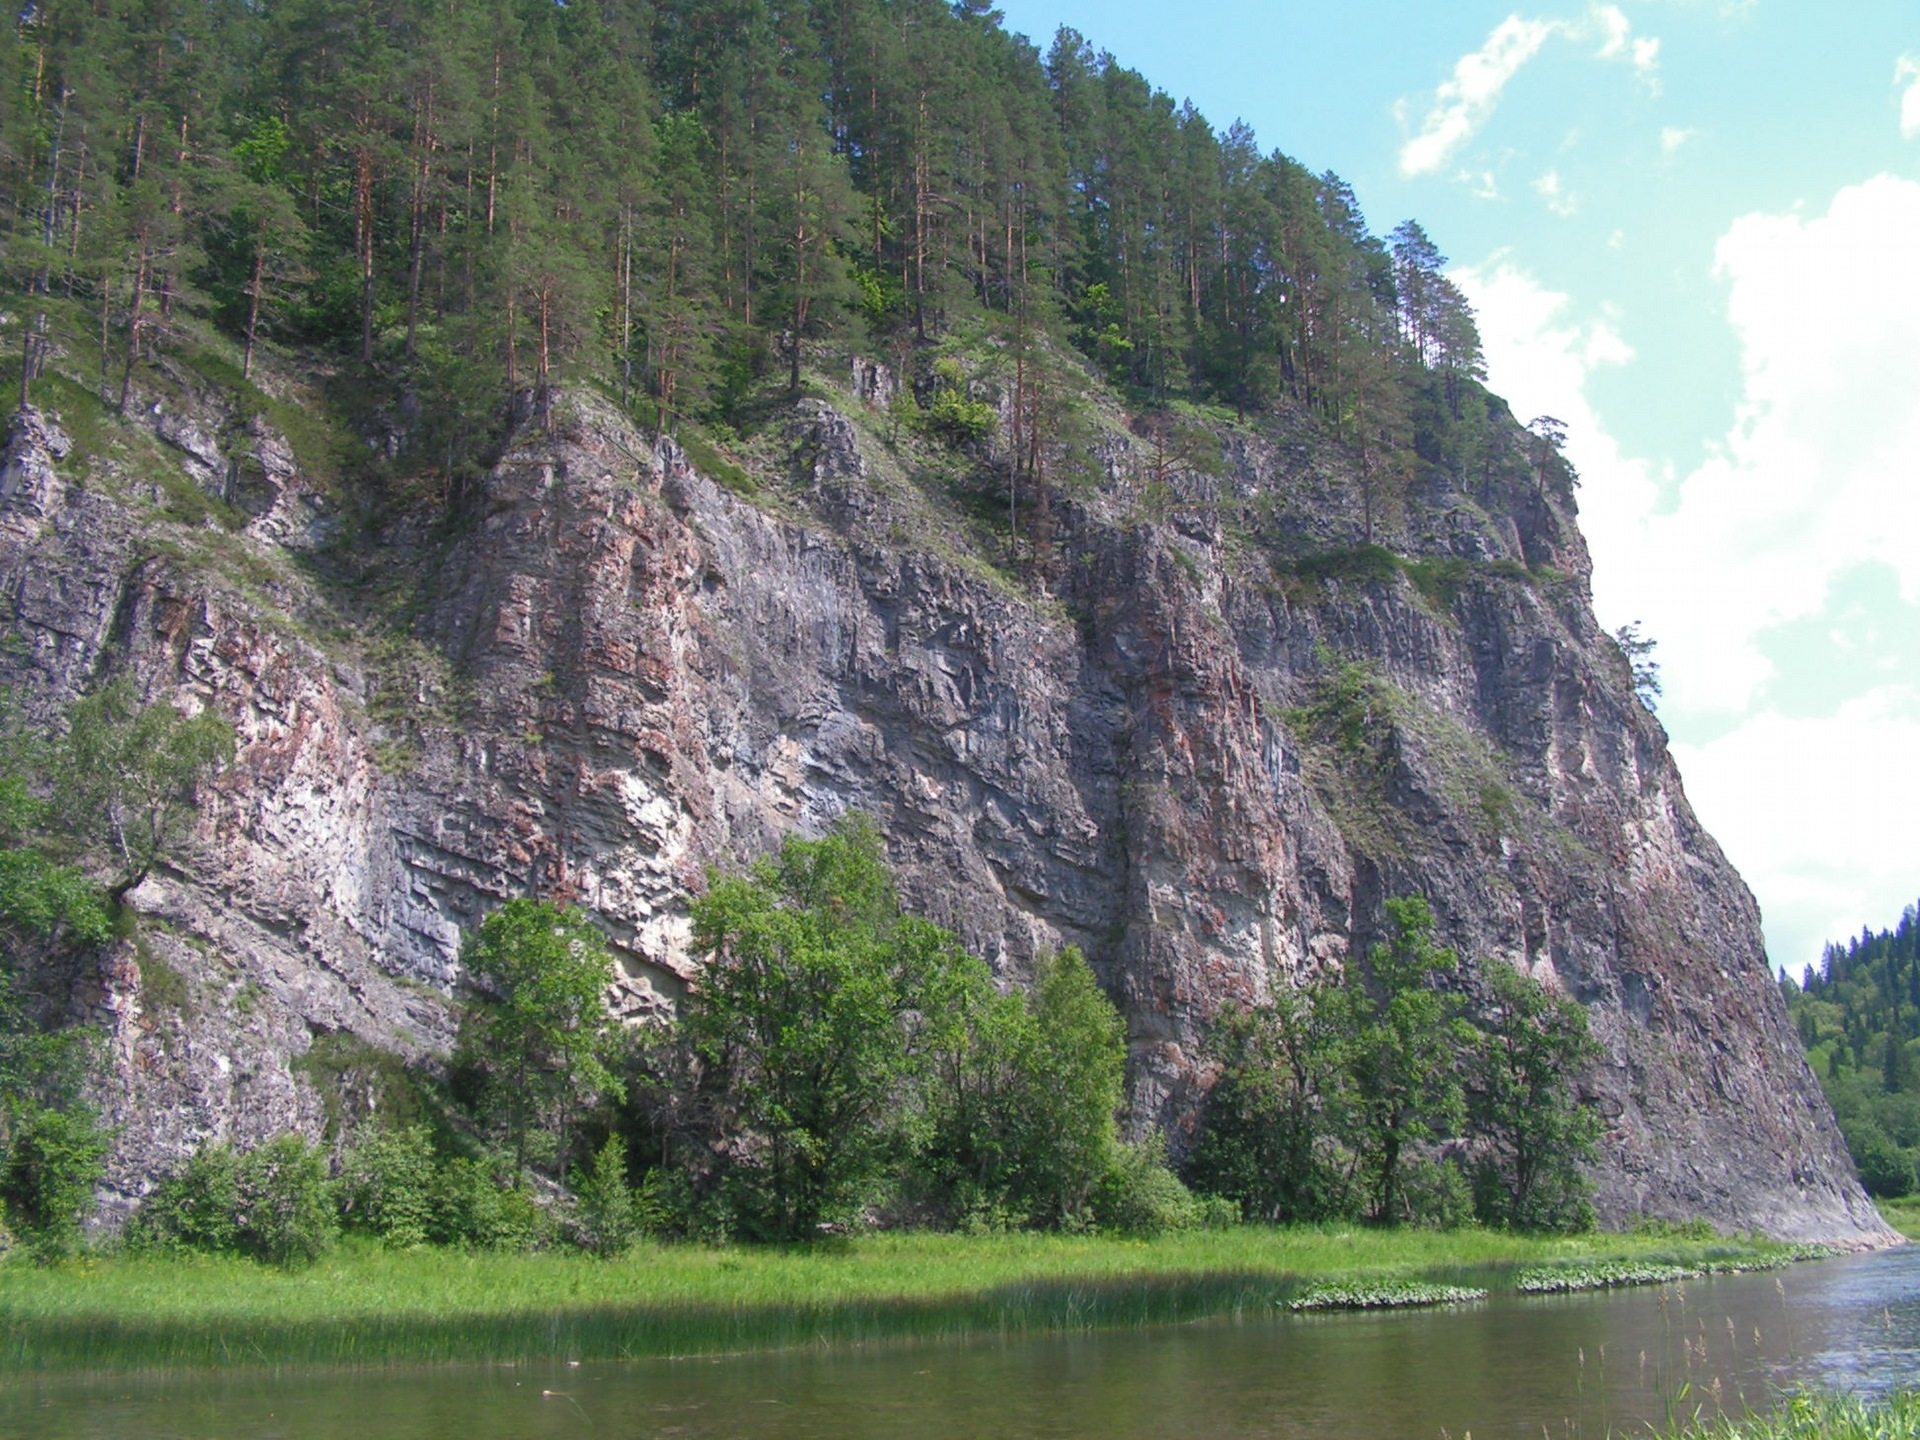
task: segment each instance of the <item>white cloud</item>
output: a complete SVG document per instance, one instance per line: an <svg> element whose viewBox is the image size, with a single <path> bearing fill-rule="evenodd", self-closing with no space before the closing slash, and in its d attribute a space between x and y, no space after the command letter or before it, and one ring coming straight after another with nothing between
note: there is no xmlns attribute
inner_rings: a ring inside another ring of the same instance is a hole
<svg viewBox="0 0 1920 1440"><path fill-rule="evenodd" d="M1632 35L1631 20L1615 5L1598 5L1590 12L1589 25L1599 33L1601 41L1598 56L1603 59L1620 58L1628 54Z"/></svg>
<svg viewBox="0 0 1920 1440"><path fill-rule="evenodd" d="M1534 182L1534 189L1554 214L1563 217L1570 217L1577 213L1578 203L1576 198L1567 193L1557 170L1549 170Z"/></svg>
<svg viewBox="0 0 1920 1440"><path fill-rule="evenodd" d="M1569 455L1582 474L1582 523L1595 558L1595 605L1608 628L1636 618L1659 643L1666 693L1661 712L1685 744L1675 746L1701 815L1760 894L1776 959L1795 967L1815 957L1819 940L1890 921L1913 892L1911 821L1875 819L1920 814L1920 702L1913 689L1891 685L1822 717L1821 695L1790 696L1793 719L1769 709L1779 679L1759 642L1779 624L1824 613L1835 578L1868 563L1888 567L1906 604L1920 603L1920 457L1920 271L1910 264L1910 237L1920 233L1920 183L1885 175L1838 191L1823 214L1747 215L1728 227L1713 262L1741 358L1741 392L1728 432L1690 474L1676 478L1621 452L1587 395L1595 370L1632 358L1610 317L1579 318L1568 297L1545 288L1504 258L1455 274L1479 312L1493 389L1508 395L1521 417L1551 412L1569 424Z"/></svg>
<svg viewBox="0 0 1920 1440"><path fill-rule="evenodd" d="M1437 89L1432 107L1418 134L1401 149L1400 170L1409 177L1436 172L1483 126L1492 113L1505 86L1560 27L1554 22L1527 20L1513 14L1496 26L1480 49L1458 59L1452 77Z"/></svg>
<svg viewBox="0 0 1920 1440"><path fill-rule="evenodd" d="M1457 60L1452 76L1438 87L1418 132L1403 144L1399 157L1400 172L1409 178L1445 170L1459 150L1481 130L1493 114L1508 83L1556 35L1577 42L1598 41L1597 57L1604 60L1628 60L1639 74L1651 81L1658 66L1660 39L1633 36L1631 19L1615 4L1595 4L1578 20L1530 19L1512 13L1494 27L1481 47ZM1403 101L1396 111L1405 121L1408 106Z"/></svg>
<svg viewBox="0 0 1920 1440"><path fill-rule="evenodd" d="M1894 83L1898 87L1903 87L1900 99L1900 125L1902 137L1909 140L1920 136L1920 57L1902 56L1896 65Z"/></svg>
<svg viewBox="0 0 1920 1440"><path fill-rule="evenodd" d="M1911 817L1920 805L1920 767L1898 762L1920 749L1920 714L1911 691L1890 687L1853 701L1832 718L1808 719L1759 713L1728 734L1703 745L1675 745L1691 801L1761 901L1770 957L1797 977L1803 965L1818 962L1822 943L1891 924L1916 895Z"/></svg>
<svg viewBox="0 0 1920 1440"><path fill-rule="evenodd" d="M1660 143L1663 155L1671 156L1677 153L1696 133L1693 129L1674 127L1664 127L1660 134Z"/></svg>

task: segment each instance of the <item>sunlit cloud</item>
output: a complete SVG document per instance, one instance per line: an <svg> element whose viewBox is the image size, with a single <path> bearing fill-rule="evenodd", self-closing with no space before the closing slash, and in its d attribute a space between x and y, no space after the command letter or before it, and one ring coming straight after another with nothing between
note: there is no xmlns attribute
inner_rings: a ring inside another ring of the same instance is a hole
<svg viewBox="0 0 1920 1440"><path fill-rule="evenodd" d="M1896 65L1894 83L1901 88L1900 103L1900 127L1903 138L1912 139L1920 136L1920 57L1902 56Z"/></svg>
<svg viewBox="0 0 1920 1440"><path fill-rule="evenodd" d="M1634 35L1631 20L1617 5L1594 5L1578 20L1530 19L1513 13L1496 25L1479 48L1456 61L1452 75L1437 88L1418 130L1400 149L1400 172L1409 178L1444 171L1459 152L1491 119L1508 84L1556 36L1578 43L1595 42L1597 59L1625 61L1652 84L1660 55L1659 38ZM1395 111L1405 124L1410 108L1404 100Z"/></svg>
<svg viewBox="0 0 1920 1440"><path fill-rule="evenodd" d="M1690 800L1760 899L1771 959L1797 977L1805 965L1818 962L1823 943L1857 933L1863 924L1884 925L1916 896L1910 818L1920 804L1920 768L1897 761L1920 747L1920 710L1910 689L1891 684L1849 703L1833 716L1814 719L1760 712L1709 743L1674 745Z"/></svg>
<svg viewBox="0 0 1920 1440"><path fill-rule="evenodd" d="M1455 275L1479 312L1492 384L1522 416L1552 412L1568 424L1568 454L1581 474L1582 525L1593 551L1595 606L1608 628L1637 619L1659 643L1666 693L1662 707L1703 819L1761 895L1774 956L1794 966L1816 957L1820 940L1884 920L1912 897L1911 844L1904 832L1859 820L1866 813L1910 815L1920 803L1918 676L1876 668L1863 678L1881 687L1842 705L1831 695L1788 693L1763 641L1789 622L1829 624L1836 582L1861 566L1884 566L1903 605L1920 604L1920 554L1907 541L1920 524L1920 411L1910 401L1920 390L1920 275L1909 261L1910 237L1920 233L1920 183L1886 175L1839 190L1823 213L1750 214L1729 225L1716 247L1713 274L1725 288L1728 320L1740 353L1741 390L1728 430L1691 472L1672 476L1622 452L1588 397L1597 370L1632 358L1610 316L1579 317L1567 296L1543 286L1505 257Z"/></svg>
<svg viewBox="0 0 1920 1440"><path fill-rule="evenodd" d="M1563 217L1570 217L1577 213L1578 207L1577 199L1567 192L1557 170L1550 170L1535 180L1533 188L1554 214Z"/></svg>
<svg viewBox="0 0 1920 1440"><path fill-rule="evenodd" d="M1695 130L1676 127L1664 127L1660 134L1660 144L1663 155L1671 156L1677 153L1695 134Z"/></svg>
<svg viewBox="0 0 1920 1440"><path fill-rule="evenodd" d="M1421 129L1401 150L1399 161L1402 173L1410 177L1440 171L1491 116L1506 85L1560 27L1558 22L1530 20L1514 15L1500 22L1479 49L1458 59L1452 77L1440 85Z"/></svg>

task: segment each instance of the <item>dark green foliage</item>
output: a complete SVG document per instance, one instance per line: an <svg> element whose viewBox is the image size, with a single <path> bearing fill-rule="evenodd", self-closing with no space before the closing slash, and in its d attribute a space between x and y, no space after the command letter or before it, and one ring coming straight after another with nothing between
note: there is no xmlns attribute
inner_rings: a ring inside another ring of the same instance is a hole
<svg viewBox="0 0 1920 1440"><path fill-rule="evenodd" d="M9 1226L44 1260L70 1254L78 1244L83 1220L92 1211L94 1187L100 1180L110 1137L84 1108L63 1109L14 1103L5 1111L5 1164L0 1169L0 1193Z"/></svg>
<svg viewBox="0 0 1920 1440"><path fill-rule="evenodd" d="M1455 1059L1472 1041L1472 1031L1461 1017L1457 999L1432 985L1458 968L1456 953L1432 943L1432 915L1424 899L1416 896L1386 902L1389 938L1371 948L1364 965L1349 968L1346 985L1334 993L1351 1091L1352 1121L1348 1132L1366 1193L1368 1215L1379 1222L1415 1217L1401 1186L1401 1166L1409 1147L1458 1132L1465 1113L1465 1092Z"/></svg>
<svg viewBox="0 0 1920 1440"><path fill-rule="evenodd" d="M933 372L933 394L927 406L915 414L914 425L921 432L957 449L977 443L993 432L998 414L992 404L970 398L965 372L959 362L949 357L936 362Z"/></svg>
<svg viewBox="0 0 1920 1440"><path fill-rule="evenodd" d="M175 1249L214 1254L240 1251L239 1159L229 1144L219 1143L200 1146L176 1172L160 1180L127 1227L127 1242L136 1249Z"/></svg>
<svg viewBox="0 0 1920 1440"><path fill-rule="evenodd" d="M1783 976L1781 988L1810 1062L1836 1114L1862 1181L1872 1193L1890 1198L1911 1192L1920 1158L1920 1066L1915 1065L1914 1046L1920 1043L1920 907L1908 907L1895 928L1875 933L1866 930L1844 945L1828 944L1819 967L1807 966L1801 984Z"/></svg>
<svg viewBox="0 0 1920 1440"><path fill-rule="evenodd" d="M1256 411L1285 401L1317 416L1362 458L1369 529L1398 505L1413 458L1467 476L1484 452L1487 415L1474 322L1432 242L1410 222L1384 242L1369 233L1349 185L1265 149L1243 125L1224 133L1069 30L1043 55L979 7L918 0L659 0L647 6L579 7L511 0L477 9L304 0L271 8L224 1L160 19L96 7L23 9L7 27L8 100L0 108L0 255L23 314L22 399L76 382L125 410L174 358L219 348L246 384L265 346L303 345L402 385L406 423L389 470L445 483L501 442L510 411L555 425L558 388L589 377L669 431L689 419L739 419L755 368L797 390L807 347L845 335L922 344L975 325L1003 334L1016 371L1041 350L1077 348L1108 378L1156 406L1181 396ZM1021 377L1012 387L1013 473L1044 484L1044 462L1024 440L1047 423ZM934 398L929 424L959 444L983 437L977 400Z"/></svg>
<svg viewBox="0 0 1920 1440"><path fill-rule="evenodd" d="M1470 1023L1460 996L1444 988L1459 966L1455 953L1432 943L1432 916L1423 899L1412 897L1386 902L1389 936L1340 979L1285 992L1266 1005L1223 1013L1208 1040L1218 1068L1185 1174L1200 1191L1233 1199L1248 1219L1293 1221L1365 1215L1376 1222L1450 1226L1471 1218L1526 1229L1584 1229L1593 1223L1580 1164L1591 1159L1599 1118L1574 1092L1573 1078L1599 1054L1578 1005L1549 994L1502 962L1480 967L1489 1003ZM1469 1136L1473 1175L1436 1151Z"/></svg>
<svg viewBox="0 0 1920 1440"><path fill-rule="evenodd" d="M1510 966L1496 962L1481 969L1491 1001L1490 1011L1478 1020L1481 1032L1470 1084L1470 1108L1476 1128L1488 1146L1476 1188L1476 1209L1482 1221L1530 1229L1586 1229L1594 1222L1586 1197L1591 1187L1577 1167L1590 1159L1603 1126L1597 1111L1577 1099L1569 1079L1597 1059L1601 1049L1590 1035L1584 1010L1571 999L1556 997Z"/></svg>
<svg viewBox="0 0 1920 1440"><path fill-rule="evenodd" d="M1164 1137L1156 1133L1142 1142L1117 1144L1092 1195L1092 1219L1104 1230L1145 1237L1172 1231L1227 1226L1240 1220L1239 1208L1230 1201L1195 1196L1167 1166Z"/></svg>
<svg viewBox="0 0 1920 1440"><path fill-rule="evenodd" d="M462 958L469 972L486 990L465 1010L458 1050L465 1068L481 1081L483 1117L498 1121L513 1154L516 1174L523 1174L530 1157L552 1165L561 1184L565 1186L575 1125L582 1113L603 1098L620 1099L622 1083L609 1064L618 1037L603 1000L614 966L602 936L577 910L520 897L491 914L468 939Z"/></svg>
<svg viewBox="0 0 1920 1440"><path fill-rule="evenodd" d="M311 1263L333 1245L338 1231L336 1205L324 1151L296 1134L284 1134L242 1155L236 1177L239 1248L258 1259L288 1269Z"/></svg>
<svg viewBox="0 0 1920 1440"><path fill-rule="evenodd" d="M687 999L678 1042L648 1060L655 1119L677 1168L683 1228L755 1238L802 1239L857 1219L864 1205L937 1225L1077 1227L1096 1222L1102 1188L1133 1194L1140 1159L1116 1179L1125 1049L1119 1018L1077 949L1037 959L1031 992L1002 994L950 933L901 912L872 824L855 816L818 842L794 838L745 876L719 879L695 907L695 940L709 956L705 977ZM1175 1185L1154 1224L1188 1223Z"/></svg>
<svg viewBox="0 0 1920 1440"><path fill-rule="evenodd" d="M899 1142L893 1124L927 1026L940 1020L938 1009L923 1009L923 996L947 992L964 958L951 934L901 912L872 823L854 817L820 842L788 838L776 859L761 862L745 876L719 878L693 906L694 944L709 959L680 1027L695 1066L709 1134L723 1146L706 1184L739 1233L759 1239L796 1239L810 1237L824 1224L846 1222L871 1198Z"/></svg>
<svg viewBox="0 0 1920 1440"><path fill-rule="evenodd" d="M576 1216L581 1246L603 1256L615 1256L630 1248L641 1232L641 1211L627 1179L625 1148L617 1138L610 1138L596 1153L590 1169L576 1189Z"/></svg>
<svg viewBox="0 0 1920 1440"><path fill-rule="evenodd" d="M1114 1163L1114 1121L1122 1099L1124 1040L1117 1016L1077 948L1037 959L1031 994L996 992L984 966L967 958L945 997L927 1007L942 1018L929 1035L918 1083L925 1122L909 1164L908 1186L941 1224L1058 1226L1084 1223L1090 1196Z"/></svg>
<svg viewBox="0 0 1920 1440"><path fill-rule="evenodd" d="M423 1125L399 1129L378 1128L365 1135L347 1157L339 1185L340 1209L346 1226L378 1236L391 1247L405 1248L426 1243L435 1226L436 1162L431 1134Z"/></svg>
<svg viewBox="0 0 1920 1440"><path fill-rule="evenodd" d="M57 798L85 848L107 877L108 893L115 901L139 884L168 849L179 842L193 819L195 788L233 755L234 741L231 725L210 709L185 718L166 703L142 704L130 676L122 676L71 707Z"/></svg>
<svg viewBox="0 0 1920 1440"><path fill-rule="evenodd" d="M1345 1122L1347 1082L1339 1010L1323 987L1287 990L1259 1009L1235 1008L1222 1015L1209 1038L1211 1053L1221 1070L1206 1099L1202 1127L1185 1172L1189 1181L1203 1193L1232 1197L1248 1220L1285 1223L1321 1220L1354 1212L1350 1156L1336 1138Z"/></svg>
<svg viewBox="0 0 1920 1440"><path fill-rule="evenodd" d="M514 1182L510 1168L465 1157L455 1157L442 1163L435 1172L429 1240L438 1244L500 1250L528 1250L540 1248L552 1230L546 1215L523 1186Z"/></svg>
<svg viewBox="0 0 1920 1440"><path fill-rule="evenodd" d="M239 1156L225 1143L200 1147L179 1170L158 1184L128 1227L128 1243L136 1248L239 1254L288 1269L310 1264L332 1247L339 1230L334 1184L329 1180L326 1153L300 1136L289 1132Z"/></svg>

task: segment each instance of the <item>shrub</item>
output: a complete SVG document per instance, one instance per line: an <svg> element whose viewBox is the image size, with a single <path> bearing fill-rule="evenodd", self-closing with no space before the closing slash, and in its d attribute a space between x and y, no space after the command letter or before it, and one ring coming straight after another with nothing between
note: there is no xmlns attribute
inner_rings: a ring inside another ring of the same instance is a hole
<svg viewBox="0 0 1920 1440"><path fill-rule="evenodd" d="M365 1136L347 1159L340 1187L342 1218L349 1227L378 1236L387 1244L400 1249L426 1243L433 1223L436 1169L430 1133L423 1125L396 1130L378 1129Z"/></svg>
<svg viewBox="0 0 1920 1440"><path fill-rule="evenodd" d="M586 1179L578 1187L575 1212L579 1244L602 1257L616 1255L630 1248L641 1232L641 1222L636 1197L627 1180L625 1147L617 1137L610 1137L596 1154Z"/></svg>
<svg viewBox="0 0 1920 1440"><path fill-rule="evenodd" d="M78 1244L83 1219L92 1207L94 1189L101 1176L109 1138L89 1113L21 1105L8 1114L9 1136L4 1168L0 1170L0 1199L4 1200L7 1221L40 1259L53 1259L70 1253Z"/></svg>
<svg viewBox="0 0 1920 1440"><path fill-rule="evenodd" d="M1110 1164L1094 1190L1093 1215L1100 1228L1141 1236L1234 1223L1238 1218L1238 1208L1230 1201L1196 1198L1166 1165L1164 1137L1156 1134L1138 1143L1116 1145Z"/></svg>
<svg viewBox="0 0 1920 1440"><path fill-rule="evenodd" d="M226 1254L240 1249L238 1158L228 1143L217 1143L202 1146L173 1174L161 1180L142 1205L128 1228L127 1241L135 1249L173 1249Z"/></svg>
<svg viewBox="0 0 1920 1440"><path fill-rule="evenodd" d="M436 1243L502 1250L533 1250L544 1244L550 1229L546 1215L525 1190L498 1180L493 1166L464 1157L457 1157L442 1164L436 1172L429 1239Z"/></svg>
<svg viewBox="0 0 1920 1440"><path fill-rule="evenodd" d="M1878 1127L1855 1133L1854 1145L1857 1167L1863 1184L1872 1195L1883 1198L1899 1198L1912 1192L1915 1186L1915 1167L1913 1153L1901 1147Z"/></svg>
<svg viewBox="0 0 1920 1440"><path fill-rule="evenodd" d="M241 1247L257 1258L287 1268L311 1263L333 1245L338 1229L333 1189L328 1179L325 1152L299 1135L289 1132L245 1154L239 1162L236 1180Z"/></svg>
<svg viewBox="0 0 1920 1440"><path fill-rule="evenodd" d="M1474 1194L1468 1179L1458 1166L1445 1161L1421 1158L1405 1162L1397 1191L1400 1207L1398 1212L1386 1218L1432 1229L1451 1229L1470 1223L1474 1217Z"/></svg>

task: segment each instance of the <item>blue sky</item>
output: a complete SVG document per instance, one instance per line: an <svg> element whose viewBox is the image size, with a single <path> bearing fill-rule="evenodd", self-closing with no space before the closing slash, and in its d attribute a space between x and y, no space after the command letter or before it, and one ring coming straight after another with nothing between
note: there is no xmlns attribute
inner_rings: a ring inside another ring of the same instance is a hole
<svg viewBox="0 0 1920 1440"><path fill-rule="evenodd" d="M1350 0L1338 6L1219 0L1000 0L1008 24L1045 46L1064 23L1223 127L1244 118L1268 147L1351 181L1377 234L1419 218L1478 307L1493 383L1523 417L1551 413L1568 422L1601 619L1610 628L1635 619L1658 641L1667 692L1661 706L1692 801L1760 898L1772 959L1798 973L1828 939L1892 923L1920 885L1920 309L1920 5L1911 0L1547 0L1514 6L1463 0Z"/></svg>

